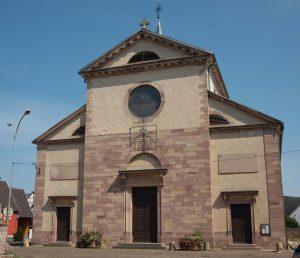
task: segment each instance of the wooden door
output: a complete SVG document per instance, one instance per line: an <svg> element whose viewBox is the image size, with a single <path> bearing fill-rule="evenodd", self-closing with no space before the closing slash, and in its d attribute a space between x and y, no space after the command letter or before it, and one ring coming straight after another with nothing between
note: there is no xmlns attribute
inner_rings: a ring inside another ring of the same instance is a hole
<svg viewBox="0 0 300 258"><path fill-rule="evenodd" d="M252 242L252 236L251 215L251 205L249 204L232 204L231 207L232 229L233 242L236 243L242 243L251 244Z"/></svg>
<svg viewBox="0 0 300 258"><path fill-rule="evenodd" d="M133 211L133 242L157 242L157 187L137 187L132 189Z"/></svg>
<svg viewBox="0 0 300 258"><path fill-rule="evenodd" d="M57 207L57 241L69 241L70 229L70 214L71 208L69 207Z"/></svg>

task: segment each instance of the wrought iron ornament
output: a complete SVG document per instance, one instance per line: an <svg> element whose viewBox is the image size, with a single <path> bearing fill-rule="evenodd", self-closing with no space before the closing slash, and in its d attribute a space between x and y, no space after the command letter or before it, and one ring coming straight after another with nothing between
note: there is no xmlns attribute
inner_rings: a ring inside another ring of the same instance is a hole
<svg viewBox="0 0 300 258"><path fill-rule="evenodd" d="M130 149L134 151L140 151L144 152L150 150L156 150L157 148L157 126L155 125L147 125L144 119L141 126L135 126L131 128L130 129Z"/></svg>

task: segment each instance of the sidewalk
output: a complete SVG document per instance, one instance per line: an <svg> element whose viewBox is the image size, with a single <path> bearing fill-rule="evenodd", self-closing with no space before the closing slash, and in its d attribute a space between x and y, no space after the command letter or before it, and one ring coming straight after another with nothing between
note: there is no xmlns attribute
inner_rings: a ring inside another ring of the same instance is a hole
<svg viewBox="0 0 300 258"><path fill-rule="evenodd" d="M188 251L190 252L182 251L154 250L146 250L114 249L82 249L67 247L52 247L36 246L32 246L28 248L18 247L13 247L14 253L18 258L71 258L75 257L94 258L160 258L177 258L186 257L190 258L203 257L216 257L229 258L233 257L254 258L274 257L275 258L289 258L293 257L292 252L284 252L280 253L272 252L259 251L245 250L241 250L211 251L207 252L197 251Z"/></svg>

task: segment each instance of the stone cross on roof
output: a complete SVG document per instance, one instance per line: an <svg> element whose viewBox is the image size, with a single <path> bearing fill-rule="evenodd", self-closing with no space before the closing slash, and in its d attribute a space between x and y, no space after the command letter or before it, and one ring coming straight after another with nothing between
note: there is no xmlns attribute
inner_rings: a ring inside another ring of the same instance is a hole
<svg viewBox="0 0 300 258"><path fill-rule="evenodd" d="M148 29L148 27L150 24L150 22L146 19L145 18L140 22L140 26L144 29Z"/></svg>

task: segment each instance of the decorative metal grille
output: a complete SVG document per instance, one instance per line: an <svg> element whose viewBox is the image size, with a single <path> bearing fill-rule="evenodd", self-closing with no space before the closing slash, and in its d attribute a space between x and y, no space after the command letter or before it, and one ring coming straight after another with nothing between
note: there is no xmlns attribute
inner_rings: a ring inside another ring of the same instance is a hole
<svg viewBox="0 0 300 258"><path fill-rule="evenodd" d="M130 149L136 151L141 151L156 150L157 148L157 126L155 125L148 125L147 126L145 122L140 126L136 126L132 127L129 129L130 139Z"/></svg>

